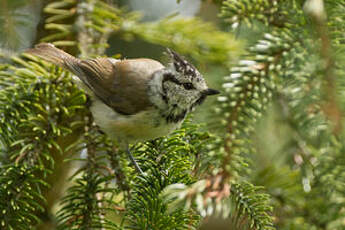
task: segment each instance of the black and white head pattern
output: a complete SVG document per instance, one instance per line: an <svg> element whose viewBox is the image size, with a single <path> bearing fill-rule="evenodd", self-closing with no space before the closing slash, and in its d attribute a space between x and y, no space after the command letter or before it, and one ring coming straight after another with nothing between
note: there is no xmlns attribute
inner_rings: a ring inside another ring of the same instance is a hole
<svg viewBox="0 0 345 230"><path fill-rule="evenodd" d="M195 67L174 51L167 49L167 52L171 60L170 64L165 68L154 73L153 77L149 85L149 95L152 102L161 112L162 116L166 118L167 122L179 122L183 120L188 112L194 109L195 106L200 104L205 100L208 95L213 95L219 93L217 90L209 89L203 77Z"/></svg>
<svg viewBox="0 0 345 230"><path fill-rule="evenodd" d="M161 97L164 102L165 106L164 114L166 114L166 118L168 122L178 122L184 119L187 113L191 111L197 105L202 103L207 96L204 92L207 88L206 82L202 76L197 69L178 54L168 48L167 52L171 59L170 65L162 72L161 91Z"/></svg>

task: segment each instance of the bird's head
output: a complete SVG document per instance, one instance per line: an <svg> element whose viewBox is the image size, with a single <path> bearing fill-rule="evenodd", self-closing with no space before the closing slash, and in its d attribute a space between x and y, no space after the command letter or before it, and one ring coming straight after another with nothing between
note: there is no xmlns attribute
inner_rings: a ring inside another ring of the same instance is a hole
<svg viewBox="0 0 345 230"><path fill-rule="evenodd" d="M170 64L163 70L157 73L159 76L159 92L161 99L161 105L171 117L171 121L178 121L184 118L186 114L195 108L195 106L200 105L208 96L220 93L216 90L208 88L208 87L203 77L195 67L174 51L167 49L167 52L171 60Z"/></svg>

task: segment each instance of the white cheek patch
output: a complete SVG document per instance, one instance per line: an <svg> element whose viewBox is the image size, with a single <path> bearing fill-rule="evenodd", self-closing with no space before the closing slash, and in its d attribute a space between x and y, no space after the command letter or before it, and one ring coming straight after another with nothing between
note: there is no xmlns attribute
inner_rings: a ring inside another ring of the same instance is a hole
<svg viewBox="0 0 345 230"><path fill-rule="evenodd" d="M182 87L183 86L173 85L175 86L171 86L171 88L167 89L167 95L169 99L169 105L176 105L181 109L187 109L187 111L194 102L198 96L199 94L197 90L187 90Z"/></svg>

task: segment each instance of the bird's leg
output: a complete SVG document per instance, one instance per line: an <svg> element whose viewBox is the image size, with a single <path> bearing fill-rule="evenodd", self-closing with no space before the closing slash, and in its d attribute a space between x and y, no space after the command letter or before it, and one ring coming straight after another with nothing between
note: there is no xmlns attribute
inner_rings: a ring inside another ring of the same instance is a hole
<svg viewBox="0 0 345 230"><path fill-rule="evenodd" d="M137 171L138 172L143 176L145 176L144 172L143 172L132 155L130 151L129 145L127 143L126 150L126 151L131 161L131 162L134 166Z"/></svg>

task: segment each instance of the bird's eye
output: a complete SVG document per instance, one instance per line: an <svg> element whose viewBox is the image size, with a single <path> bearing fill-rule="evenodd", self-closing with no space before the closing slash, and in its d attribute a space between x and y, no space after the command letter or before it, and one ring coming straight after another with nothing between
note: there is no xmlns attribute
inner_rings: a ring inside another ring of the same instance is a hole
<svg viewBox="0 0 345 230"><path fill-rule="evenodd" d="M186 90L190 90L195 89L195 88L192 83L183 83L183 86Z"/></svg>

